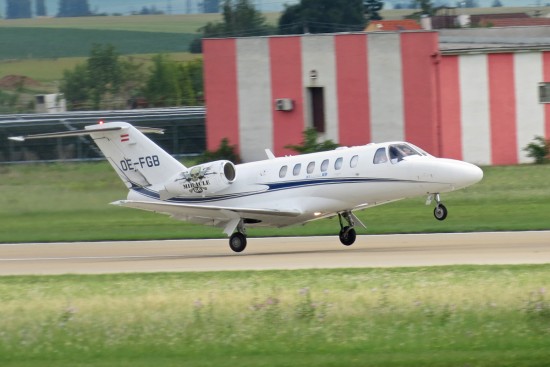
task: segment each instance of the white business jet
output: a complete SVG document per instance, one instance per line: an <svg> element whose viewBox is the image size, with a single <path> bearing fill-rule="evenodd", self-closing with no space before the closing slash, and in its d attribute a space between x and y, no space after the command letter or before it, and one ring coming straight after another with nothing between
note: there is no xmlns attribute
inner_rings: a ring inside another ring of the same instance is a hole
<svg viewBox="0 0 550 367"><path fill-rule="evenodd" d="M415 196L427 195L427 204L435 200L434 217L443 221L447 216L447 210L440 200L440 193L460 189L479 182L483 176L482 170L474 165L461 161L434 157L412 144L404 142L391 142L353 147L343 147L330 151L293 156L276 157L266 148L267 160L234 165L231 161L220 160L187 168L146 137L143 133L162 133L161 129L136 127L124 122L110 122L87 126L85 130L14 137L9 139L21 141L31 139L86 135L91 137L129 189L128 198L111 204L166 214L180 220L221 227L229 237L229 247L236 252L244 251L247 243L246 226L267 226L282 227L338 215L340 227L339 237L342 244L348 246L354 243L356 237L355 224L365 227L352 211Z"/></svg>

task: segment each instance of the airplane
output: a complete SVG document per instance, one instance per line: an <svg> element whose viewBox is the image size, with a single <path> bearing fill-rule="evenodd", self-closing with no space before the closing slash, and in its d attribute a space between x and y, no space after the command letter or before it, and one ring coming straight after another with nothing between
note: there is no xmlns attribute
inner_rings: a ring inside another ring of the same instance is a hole
<svg viewBox="0 0 550 367"><path fill-rule="evenodd" d="M34 139L90 135L129 190L127 198L110 204L171 215L175 219L220 227L229 237L229 247L235 252L242 252L247 246L246 228L254 226L283 227L331 217L338 217L340 226L339 237L341 243L347 247L356 241L356 224L366 227L353 212L406 198L427 195L426 206L435 200L434 217L438 220L444 220L448 213L440 198L440 194L464 188L480 181L483 177L483 171L475 165L463 161L434 157L413 144L399 141L366 144L362 146L342 147L329 151L292 156L276 157L269 149L265 150L268 159L235 165L227 159L186 167L143 134L148 133L163 133L163 129L132 126L125 122L100 122L80 130L13 137L9 138L18 141Z"/></svg>

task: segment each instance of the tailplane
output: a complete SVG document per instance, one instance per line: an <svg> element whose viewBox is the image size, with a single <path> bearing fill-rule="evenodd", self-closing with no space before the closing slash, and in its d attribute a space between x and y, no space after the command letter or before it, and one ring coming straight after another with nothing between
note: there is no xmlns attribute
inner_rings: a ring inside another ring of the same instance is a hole
<svg viewBox="0 0 550 367"><path fill-rule="evenodd" d="M162 129L137 127L125 122L110 122L101 124L86 126L84 130L69 131L65 132L33 135L17 137L11 137L12 140L21 141L32 139L87 135L91 137L128 188L138 186L150 186L164 183L173 176L185 170L187 168L142 133L162 133Z"/></svg>

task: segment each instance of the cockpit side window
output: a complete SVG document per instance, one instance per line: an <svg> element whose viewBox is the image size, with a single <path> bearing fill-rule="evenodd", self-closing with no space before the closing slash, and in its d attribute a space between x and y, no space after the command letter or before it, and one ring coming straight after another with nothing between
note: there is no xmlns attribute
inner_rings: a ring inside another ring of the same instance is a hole
<svg viewBox="0 0 550 367"><path fill-rule="evenodd" d="M380 164L385 163L388 161L386 153L385 148L380 148L375 152L373 163L376 164Z"/></svg>
<svg viewBox="0 0 550 367"><path fill-rule="evenodd" d="M402 160L404 158L408 156L416 155L420 155L417 151L410 146L406 144L392 144L389 148L389 152L391 163L395 163Z"/></svg>

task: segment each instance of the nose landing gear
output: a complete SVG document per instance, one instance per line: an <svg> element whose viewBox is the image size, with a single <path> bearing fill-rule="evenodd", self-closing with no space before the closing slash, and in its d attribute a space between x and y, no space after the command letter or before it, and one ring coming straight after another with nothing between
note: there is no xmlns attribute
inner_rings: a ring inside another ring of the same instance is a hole
<svg viewBox="0 0 550 367"><path fill-rule="evenodd" d="M446 219L448 213L447 209L441 202L439 193L435 193L437 194L430 194L428 197L426 204L429 205L434 198L436 202L436 207L435 207L433 212L434 216L437 220L442 221Z"/></svg>

